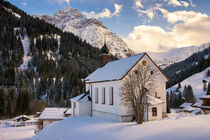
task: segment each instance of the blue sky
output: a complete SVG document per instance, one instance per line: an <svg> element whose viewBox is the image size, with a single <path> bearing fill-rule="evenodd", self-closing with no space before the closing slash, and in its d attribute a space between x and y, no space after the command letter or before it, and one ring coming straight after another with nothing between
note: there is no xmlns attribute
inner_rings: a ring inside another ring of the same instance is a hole
<svg viewBox="0 0 210 140"><path fill-rule="evenodd" d="M199 45L203 43L210 42L210 40L207 36L210 32L210 0L7 0L29 14L52 15L59 10L64 8L70 6L79 10L84 15L89 18L96 18L104 23L105 26L110 30L116 33L123 38L130 48L137 51L153 51L157 52L166 51L175 48L194 45Z"/></svg>

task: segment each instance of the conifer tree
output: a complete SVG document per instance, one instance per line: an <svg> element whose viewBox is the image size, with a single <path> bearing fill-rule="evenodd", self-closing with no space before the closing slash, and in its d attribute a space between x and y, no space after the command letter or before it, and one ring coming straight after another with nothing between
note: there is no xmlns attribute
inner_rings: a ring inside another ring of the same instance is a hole
<svg viewBox="0 0 210 140"><path fill-rule="evenodd" d="M207 93L207 95L210 95L210 82L208 82Z"/></svg>
<svg viewBox="0 0 210 140"><path fill-rule="evenodd" d="M181 83L179 81L178 85L178 89L182 88L181 87Z"/></svg>
<svg viewBox="0 0 210 140"><path fill-rule="evenodd" d="M195 103L195 99L192 87L190 86L192 85L188 85L184 92L185 94L185 102L194 103Z"/></svg>
<svg viewBox="0 0 210 140"><path fill-rule="evenodd" d="M210 70L207 71L207 76L210 77Z"/></svg>
<svg viewBox="0 0 210 140"><path fill-rule="evenodd" d="M2 87L0 90L0 117L4 116L5 114L5 91Z"/></svg>

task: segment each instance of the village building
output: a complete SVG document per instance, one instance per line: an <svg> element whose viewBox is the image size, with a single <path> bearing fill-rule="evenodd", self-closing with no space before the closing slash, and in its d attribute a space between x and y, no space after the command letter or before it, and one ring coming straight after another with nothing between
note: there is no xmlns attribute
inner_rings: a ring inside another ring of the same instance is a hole
<svg viewBox="0 0 210 140"><path fill-rule="evenodd" d="M73 116L82 116L87 115L106 118L122 122L133 121L133 109L122 104L122 100L121 96L122 92L122 85L126 76L131 72L138 71L138 66L142 66L150 65L154 71L157 71L155 89L152 93L149 94L149 99L148 101L149 105L146 110L144 114L145 114L144 119L145 121L158 120L166 116L166 83L168 79L165 75L160 69L154 62L147 53L143 53L133 56L122 59L109 62L111 57L106 50L107 48L105 43L101 50L102 54L99 55L101 62L101 67L92 73L85 79L86 83L86 92L91 92L88 94L83 94L71 99L71 103L72 111ZM151 75L153 74L153 71L150 71Z"/></svg>
<svg viewBox="0 0 210 140"><path fill-rule="evenodd" d="M18 126L32 125L36 125L37 123L37 119L32 116L21 115L16 117L13 119L13 126L17 127Z"/></svg>
<svg viewBox="0 0 210 140"><path fill-rule="evenodd" d="M41 114L39 118L38 117L40 128L38 129L41 129L52 123L62 120L71 115L71 110L72 109L64 108L48 107L47 106Z"/></svg>
<svg viewBox="0 0 210 140"><path fill-rule="evenodd" d="M198 103L193 106L195 106L201 109L201 111L202 109L201 114L210 114L210 95L205 95L207 96L202 96L198 99L202 100L202 103Z"/></svg>
<svg viewBox="0 0 210 140"><path fill-rule="evenodd" d="M21 115L16 117L12 120L14 121L19 122L24 122L28 120L30 120L30 118L25 115Z"/></svg>

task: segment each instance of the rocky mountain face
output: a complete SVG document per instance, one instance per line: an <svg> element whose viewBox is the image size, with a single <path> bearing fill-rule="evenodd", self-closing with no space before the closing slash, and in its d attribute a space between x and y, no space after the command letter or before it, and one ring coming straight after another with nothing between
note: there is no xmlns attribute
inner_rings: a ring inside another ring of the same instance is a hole
<svg viewBox="0 0 210 140"><path fill-rule="evenodd" d="M54 25L64 31L71 32L76 35L80 37L83 40L85 40L93 46L99 48L103 47L104 41L106 38L106 43L110 50L110 53L119 58L123 58L135 54L128 47L126 43L116 34L108 30L103 24L103 23L95 19L88 19L82 15L79 11L73 8L69 7L66 8L61 10L55 13L52 17L46 15L42 16L34 15L34 17L37 17L46 21Z"/></svg>

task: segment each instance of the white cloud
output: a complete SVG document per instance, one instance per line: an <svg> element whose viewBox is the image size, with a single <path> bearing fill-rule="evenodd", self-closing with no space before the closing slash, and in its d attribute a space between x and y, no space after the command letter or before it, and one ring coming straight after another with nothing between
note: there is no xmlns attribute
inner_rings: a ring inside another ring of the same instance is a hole
<svg viewBox="0 0 210 140"><path fill-rule="evenodd" d="M102 18L111 18L115 16L119 16L119 12L120 13L122 9L122 5L119 5L115 3L114 5L115 9L115 10L112 14L109 9L105 8L104 10L103 8L103 11L99 13L97 13L93 11L89 12L90 13L86 12L82 12L82 14L86 16L88 18L93 18L97 19Z"/></svg>
<svg viewBox="0 0 210 140"><path fill-rule="evenodd" d="M143 6L141 0L135 0L134 3L137 8L143 8Z"/></svg>
<svg viewBox="0 0 210 140"><path fill-rule="evenodd" d="M156 13L157 10L161 7L162 7L162 4L158 3L160 2L155 2L155 5L152 1L152 5L148 6L150 7L145 8L147 7L143 7L145 6L141 3L144 1L140 0L134 0L134 3L133 8L138 14L138 15L143 17L145 22L147 22L151 21L154 17Z"/></svg>
<svg viewBox="0 0 210 140"><path fill-rule="evenodd" d="M166 18L169 23L172 23L171 28L169 31L157 26L148 26L144 25L136 26L132 32L125 38L124 39L130 48L138 52L143 51L163 52L173 48L177 48L187 46L191 46L193 45L198 46L202 44L203 43L210 42L209 33L210 35L210 17L208 17L208 15L197 12L191 11L184 11L168 12L168 11L164 9L160 9L163 14L163 17Z"/></svg>
<svg viewBox="0 0 210 140"><path fill-rule="evenodd" d="M26 6L27 4L28 3L24 2L23 1L22 6Z"/></svg>
<svg viewBox="0 0 210 140"><path fill-rule="evenodd" d="M59 5L66 3L64 4L70 5L70 0L48 0L48 2L52 3L56 3L55 2L59 4L61 4Z"/></svg>
<svg viewBox="0 0 210 140"><path fill-rule="evenodd" d="M173 24L178 22L182 22L190 24L191 23L202 20L204 18L208 18L208 15L200 13L201 12L187 11L181 11L169 12L166 10L162 8L159 8L159 9L162 13L164 18L166 18L168 22Z"/></svg>
<svg viewBox="0 0 210 140"><path fill-rule="evenodd" d="M181 6L188 7L189 5L189 3L185 1L171 0L164 0L167 1L169 5L176 7L177 6Z"/></svg>
<svg viewBox="0 0 210 140"><path fill-rule="evenodd" d="M111 15L114 16L118 16L122 9L122 5L119 5L115 3L114 5L115 9L115 12Z"/></svg>
<svg viewBox="0 0 210 140"><path fill-rule="evenodd" d="M164 0L169 3L167 4L175 7L177 6L181 6L188 7L190 4L188 2L184 1L180 0L182 1L174 0Z"/></svg>

